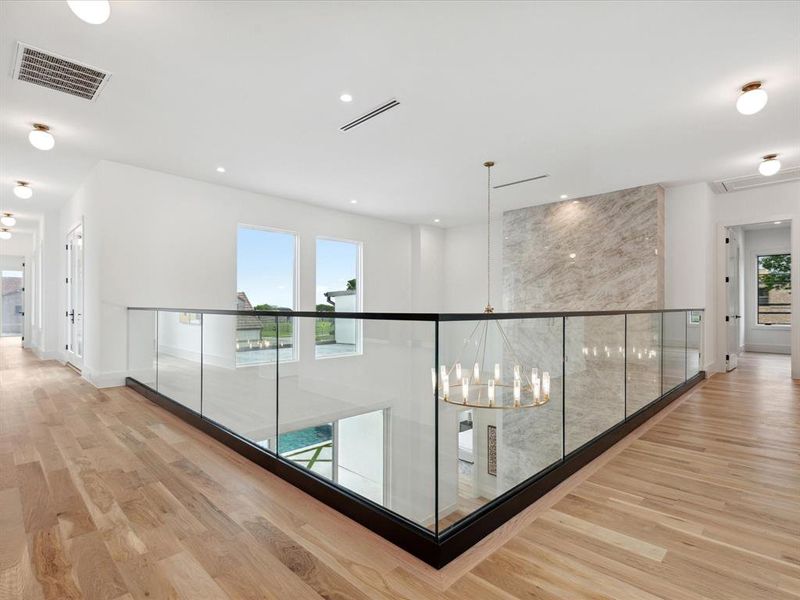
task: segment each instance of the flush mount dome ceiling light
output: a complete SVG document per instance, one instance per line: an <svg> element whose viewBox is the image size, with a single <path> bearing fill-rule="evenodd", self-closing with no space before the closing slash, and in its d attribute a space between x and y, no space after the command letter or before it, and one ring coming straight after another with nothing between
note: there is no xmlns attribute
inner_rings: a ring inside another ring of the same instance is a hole
<svg viewBox="0 0 800 600"><path fill-rule="evenodd" d="M50 150L55 146L55 139L49 130L50 128L46 125L38 123L33 124L34 129L29 134L29 141L37 149L45 151Z"/></svg>
<svg viewBox="0 0 800 600"><path fill-rule="evenodd" d="M67 3L72 12L83 21L90 24L97 25L105 23L110 16L111 8L108 0L67 0Z"/></svg>
<svg viewBox="0 0 800 600"><path fill-rule="evenodd" d="M0 224L1 224L7 227L12 227L16 224L17 220L13 216L11 213L4 213L2 217L0 217Z"/></svg>
<svg viewBox="0 0 800 600"><path fill-rule="evenodd" d="M758 169L761 175L766 176L771 176L776 174L781 169L781 164L777 154L768 154L763 157Z"/></svg>
<svg viewBox="0 0 800 600"><path fill-rule="evenodd" d="M9 232L6 228L2 228L1 230L0 228L0 240L7 240L11 238L12 236L11 232Z"/></svg>
<svg viewBox="0 0 800 600"><path fill-rule="evenodd" d="M766 90L764 90L760 81L755 81L746 84L741 89L741 93L737 100L736 105L737 111L744 115L752 115L757 113L763 109L767 103L768 97Z"/></svg>
<svg viewBox="0 0 800 600"><path fill-rule="evenodd" d="M17 181L17 184L14 188L14 195L21 199L27 199L31 198L33 194L33 190L30 188L28 183L24 181Z"/></svg>

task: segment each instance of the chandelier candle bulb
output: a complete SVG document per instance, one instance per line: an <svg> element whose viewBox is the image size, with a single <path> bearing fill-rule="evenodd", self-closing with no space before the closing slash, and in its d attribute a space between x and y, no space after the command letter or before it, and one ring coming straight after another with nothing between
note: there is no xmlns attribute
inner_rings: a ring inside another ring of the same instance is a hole
<svg viewBox="0 0 800 600"><path fill-rule="evenodd" d="M538 368L532 368L531 371L531 384L539 377Z"/></svg>
<svg viewBox="0 0 800 600"><path fill-rule="evenodd" d="M442 393L445 400L449 397L449 377L446 373L442 379Z"/></svg>
<svg viewBox="0 0 800 600"><path fill-rule="evenodd" d="M457 381L462 379L462 367L460 362L457 362L455 366L456 377Z"/></svg>
<svg viewBox="0 0 800 600"><path fill-rule="evenodd" d="M479 363L475 362L473 369L473 380L476 384L480 382L480 368Z"/></svg>
<svg viewBox="0 0 800 600"><path fill-rule="evenodd" d="M437 380L436 371L435 367L431 367L431 374L432 388L435 393L436 390L436 386Z"/></svg>
<svg viewBox="0 0 800 600"><path fill-rule="evenodd" d="M521 376L520 365L515 365L513 370L514 376L514 380L516 381L520 380Z"/></svg>
<svg viewBox="0 0 800 600"><path fill-rule="evenodd" d="M487 394L489 406L495 406L495 379L489 379L487 389Z"/></svg>
<svg viewBox="0 0 800 600"><path fill-rule="evenodd" d="M462 391L463 403L467 405L469 394L469 377L462 377Z"/></svg>
<svg viewBox="0 0 800 600"><path fill-rule="evenodd" d="M533 388L533 403L538 405L541 401L541 385L540 381L537 376L532 382Z"/></svg>
<svg viewBox="0 0 800 600"><path fill-rule="evenodd" d="M542 375L542 392L544 401L547 402L550 400L550 376L549 372L545 371Z"/></svg>
<svg viewBox="0 0 800 600"><path fill-rule="evenodd" d="M496 381L500 381L500 365L497 363L495 363L494 368L494 378Z"/></svg>
<svg viewBox="0 0 800 600"><path fill-rule="evenodd" d="M514 407L519 407L521 404L521 383L520 379L515 379L513 385L513 397Z"/></svg>

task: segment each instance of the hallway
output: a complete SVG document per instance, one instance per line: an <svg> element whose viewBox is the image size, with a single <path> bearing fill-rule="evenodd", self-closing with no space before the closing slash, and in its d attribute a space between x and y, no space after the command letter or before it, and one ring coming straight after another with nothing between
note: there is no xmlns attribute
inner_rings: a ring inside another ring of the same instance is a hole
<svg viewBox="0 0 800 600"><path fill-rule="evenodd" d="M0 339L0 568L0 600L23 598L157 599L164 598L342 598L466 598L751 599L800 599L800 383L789 379L789 356L744 354L736 371L710 378L439 573L250 462L125 387L98 390L55 361L39 361L10 337Z"/></svg>

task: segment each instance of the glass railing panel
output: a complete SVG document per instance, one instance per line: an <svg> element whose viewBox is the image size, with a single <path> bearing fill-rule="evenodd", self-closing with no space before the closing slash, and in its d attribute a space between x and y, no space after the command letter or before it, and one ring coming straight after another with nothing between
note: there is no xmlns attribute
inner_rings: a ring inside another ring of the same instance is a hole
<svg viewBox="0 0 800 600"><path fill-rule="evenodd" d="M671 311L663 313L663 362L662 395L685 382L686 378L687 313L683 311Z"/></svg>
<svg viewBox="0 0 800 600"><path fill-rule="evenodd" d="M618 423L625 419L625 315L620 315L603 316L569 317L565 319L565 349L566 353L565 394L565 448L567 454L579 448Z"/></svg>
<svg viewBox="0 0 800 600"><path fill-rule="evenodd" d="M205 314L203 318L203 416L268 450L273 449L276 432L276 414L277 392L276 386L278 342L278 318L273 316Z"/></svg>
<svg viewBox="0 0 800 600"><path fill-rule="evenodd" d="M157 330L158 366L157 391L192 410L201 413L201 354L202 314L159 310Z"/></svg>
<svg viewBox="0 0 800 600"><path fill-rule="evenodd" d="M362 333L362 353L317 359L316 317L298 317L294 319L300 338L298 360L285 362L281 354L278 366L278 430L274 447L283 458L391 511L424 528L435 529L435 403L431 381L431 369L435 363L435 323L400 320L359 319L356 325Z"/></svg>
<svg viewBox="0 0 800 600"><path fill-rule="evenodd" d="M626 392L627 396L626 405L627 416L631 415L660 397L661 393L661 347L662 313L655 313L631 314L627 315Z"/></svg>
<svg viewBox="0 0 800 600"><path fill-rule="evenodd" d="M157 370L156 340L157 328L157 314L155 310L133 310L128 312L128 376L154 389L156 388Z"/></svg>
<svg viewBox="0 0 800 600"><path fill-rule="evenodd" d="M563 318L550 318L483 320L479 321L447 321L440 323L440 342L438 378L440 396L447 394L447 402L439 398L439 528L441 533L504 493L561 460L563 456L562 413L562 382Z"/></svg>
<svg viewBox="0 0 800 600"><path fill-rule="evenodd" d="M687 311L687 379L693 377L702 369L701 362L701 351L703 340L704 316L703 311Z"/></svg>

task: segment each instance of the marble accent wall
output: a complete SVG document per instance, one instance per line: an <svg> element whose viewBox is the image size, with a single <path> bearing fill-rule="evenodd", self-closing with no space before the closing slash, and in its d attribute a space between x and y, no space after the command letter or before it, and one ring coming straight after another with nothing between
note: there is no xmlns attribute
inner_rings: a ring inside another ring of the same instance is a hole
<svg viewBox="0 0 800 600"><path fill-rule="evenodd" d="M508 211L503 214L503 309L510 311L649 309L662 307L664 296L664 190L658 185L649 185L587 197Z"/></svg>
<svg viewBox="0 0 800 600"><path fill-rule="evenodd" d="M645 309L664 307L664 190L658 185L647 186L506 212L503 219L503 309L509 311L547 311ZM573 451L625 417L624 317L620 316L570 317L565 324L566 373L559 372L562 348L561 320L541 319L541 323L508 323L508 335L521 358L504 355L504 362L520 361L552 372L555 393L548 406L503 414L498 429L497 493L511 488L561 457L563 436L563 452ZM637 403L645 404L660 395L660 356L656 356L629 373L628 382ZM650 318L631 321L629 345L651 348L656 344ZM562 377L566 378L563 399L561 393Z"/></svg>

